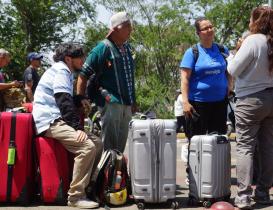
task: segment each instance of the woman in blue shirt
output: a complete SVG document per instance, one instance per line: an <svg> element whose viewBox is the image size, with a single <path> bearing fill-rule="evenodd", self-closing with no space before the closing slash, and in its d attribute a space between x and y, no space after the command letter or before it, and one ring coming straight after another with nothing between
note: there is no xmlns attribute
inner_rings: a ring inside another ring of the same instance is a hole
<svg viewBox="0 0 273 210"><path fill-rule="evenodd" d="M196 46L198 58L192 47L187 49L180 64L181 72L181 86L183 94L183 107L186 119L187 119L187 135L189 138L195 135L199 135L213 132L217 132L222 134L226 134L227 108L227 95L229 91L229 77L226 70L227 67L225 59L223 54L229 55L227 48L223 48L222 54L221 51L220 46L213 42L215 34L214 28L211 22L203 16L195 21L196 32L199 37L200 41Z"/></svg>

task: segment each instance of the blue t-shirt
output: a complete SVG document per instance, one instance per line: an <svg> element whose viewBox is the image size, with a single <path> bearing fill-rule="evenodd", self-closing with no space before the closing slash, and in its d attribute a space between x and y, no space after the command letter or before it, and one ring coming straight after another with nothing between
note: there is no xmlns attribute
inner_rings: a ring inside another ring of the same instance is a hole
<svg viewBox="0 0 273 210"><path fill-rule="evenodd" d="M211 102L222 101L225 97L227 93L228 84L226 74L226 69L227 67L226 62L217 45L214 42L211 48L204 48L198 43L197 45L199 54L196 64L195 61L194 56L192 48L187 49L180 64L180 67L183 68L191 69L192 71L189 83L189 100L193 101L204 102ZM225 46L225 52L228 56L229 53L227 48Z"/></svg>

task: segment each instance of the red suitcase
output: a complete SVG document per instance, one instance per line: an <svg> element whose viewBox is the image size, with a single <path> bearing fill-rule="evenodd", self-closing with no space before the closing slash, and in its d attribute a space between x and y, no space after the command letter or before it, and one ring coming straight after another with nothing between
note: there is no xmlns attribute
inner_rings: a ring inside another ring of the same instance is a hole
<svg viewBox="0 0 273 210"><path fill-rule="evenodd" d="M41 183L41 200L45 203L53 203L61 205L65 205L67 201L67 193L69 189L70 181L72 176L71 161L68 151L60 144L57 140L45 137L37 137L35 142L37 154L39 164Z"/></svg>
<svg viewBox="0 0 273 210"><path fill-rule="evenodd" d="M0 202L14 203L18 203L23 205L27 205L31 201L33 194L34 190L32 189L34 185L33 183L35 176L35 171L34 169L32 148L33 144L33 120L31 114L25 113L2 112L0 115L0 184Z"/></svg>

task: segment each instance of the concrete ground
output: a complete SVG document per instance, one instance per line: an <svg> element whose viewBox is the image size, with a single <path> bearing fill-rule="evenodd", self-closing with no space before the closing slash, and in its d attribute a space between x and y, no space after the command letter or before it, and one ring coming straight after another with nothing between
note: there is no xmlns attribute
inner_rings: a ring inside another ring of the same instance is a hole
<svg viewBox="0 0 273 210"><path fill-rule="evenodd" d="M179 209L195 210L199 210L204 209L202 206L193 208L187 206L188 187L186 185L184 181L185 179L185 163L181 159L181 146L186 143L185 139L180 139L184 137L181 133L177 142L177 200L179 203ZM29 207L4 206L0 206L0 210L15 210L28 209L49 210L68 210L73 208L65 206L50 206L34 205ZM236 163L235 154L235 147L236 145L234 141L231 142L232 148L232 189L231 187L232 193L231 202L233 202L236 191L236 180L235 167ZM145 209L154 209L152 210L161 209L170 209L169 205L163 204L151 204L145 206ZM125 206L112 208L110 209L123 210L138 210L136 204L132 203ZM273 210L273 206L264 206L254 205L254 209ZM273 193L273 188L270 192L272 199ZM98 208L102 210L106 208Z"/></svg>

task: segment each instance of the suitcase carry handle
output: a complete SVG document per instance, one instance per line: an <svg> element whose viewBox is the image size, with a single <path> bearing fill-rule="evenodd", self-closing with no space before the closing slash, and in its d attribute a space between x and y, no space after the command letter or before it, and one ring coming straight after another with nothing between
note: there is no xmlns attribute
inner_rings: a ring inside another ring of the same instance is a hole
<svg viewBox="0 0 273 210"><path fill-rule="evenodd" d="M140 136L146 136L146 134L142 132L141 131Z"/></svg>
<svg viewBox="0 0 273 210"><path fill-rule="evenodd" d="M229 143L228 137L227 139L225 136L221 135L222 136L218 136L217 139L217 144L225 144Z"/></svg>
<svg viewBox="0 0 273 210"><path fill-rule="evenodd" d="M213 132L208 133L208 135L222 135L217 132L218 131L213 131Z"/></svg>
<svg viewBox="0 0 273 210"><path fill-rule="evenodd" d="M166 191L170 191L170 187L165 187L164 190Z"/></svg>
<svg viewBox="0 0 273 210"><path fill-rule="evenodd" d="M225 144L229 143L229 142L228 138L224 135L220 134L217 132L212 132L207 135L217 135L217 144Z"/></svg>

